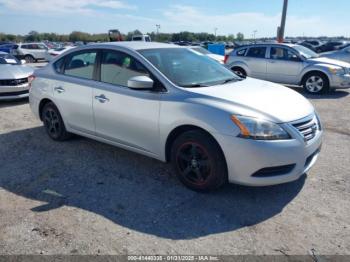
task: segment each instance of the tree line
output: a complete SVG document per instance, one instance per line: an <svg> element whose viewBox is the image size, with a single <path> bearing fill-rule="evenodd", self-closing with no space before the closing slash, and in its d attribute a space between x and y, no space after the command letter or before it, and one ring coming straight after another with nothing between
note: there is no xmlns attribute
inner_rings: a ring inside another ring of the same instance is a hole
<svg viewBox="0 0 350 262"><path fill-rule="evenodd" d="M46 40L52 42L75 42L79 41L86 42L104 42L109 41L108 33L104 33L92 34L78 31L74 31L69 34L44 33L40 33L36 31L31 31L25 35L20 35L0 33L0 41L21 42L37 42ZM215 36L214 34L204 33L196 33L185 31L184 32L174 33L160 33L158 34L154 32L148 33L153 41L166 42L188 41L192 42L203 41L235 41L233 40L241 41L245 39L243 33L231 34L227 35L221 35ZM122 34L124 40L130 41L133 35L142 34L142 32L138 30L134 30L126 34Z"/></svg>

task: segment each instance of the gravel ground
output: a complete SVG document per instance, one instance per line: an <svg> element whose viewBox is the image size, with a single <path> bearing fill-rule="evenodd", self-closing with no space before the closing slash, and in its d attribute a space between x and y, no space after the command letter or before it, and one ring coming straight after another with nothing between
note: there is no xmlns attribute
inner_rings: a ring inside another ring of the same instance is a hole
<svg viewBox="0 0 350 262"><path fill-rule="evenodd" d="M213 254L310 254L312 249L316 254L350 254L350 169L349 165L350 147L350 91L338 91L327 96L309 98L320 114L325 128L324 144L318 162L311 171L296 182L272 187L254 188L230 185L212 194L199 194L184 188L172 173L169 165L114 147L80 137L61 143L51 141L45 133L40 122L33 117L27 101L13 102L0 102L0 254Z"/></svg>

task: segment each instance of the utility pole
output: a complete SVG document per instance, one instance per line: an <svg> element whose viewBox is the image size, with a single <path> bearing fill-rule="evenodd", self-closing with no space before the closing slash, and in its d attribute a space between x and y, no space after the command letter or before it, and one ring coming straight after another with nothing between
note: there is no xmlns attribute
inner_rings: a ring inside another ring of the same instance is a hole
<svg viewBox="0 0 350 262"><path fill-rule="evenodd" d="M159 34L160 24L156 24L157 36L158 39L157 39L159 42Z"/></svg>
<svg viewBox="0 0 350 262"><path fill-rule="evenodd" d="M253 34L254 43L256 43L256 36L257 30L255 30L254 29Z"/></svg>
<svg viewBox="0 0 350 262"><path fill-rule="evenodd" d="M284 0L283 9L282 13L281 24L279 28L278 29L277 41L280 43L282 43L284 39L285 28L286 20L287 10L288 4L288 0Z"/></svg>
<svg viewBox="0 0 350 262"><path fill-rule="evenodd" d="M215 27L214 29L215 39L216 41L217 32L218 28Z"/></svg>

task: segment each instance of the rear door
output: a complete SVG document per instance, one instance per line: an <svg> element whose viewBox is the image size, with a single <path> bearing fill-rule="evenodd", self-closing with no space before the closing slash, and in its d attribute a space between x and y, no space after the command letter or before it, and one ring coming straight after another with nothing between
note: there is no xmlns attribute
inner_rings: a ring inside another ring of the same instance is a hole
<svg viewBox="0 0 350 262"><path fill-rule="evenodd" d="M92 102L93 87L97 83L93 80L96 74L96 66L97 50L84 50L72 53L57 61L54 65L55 68L58 73L56 80L52 80L52 84L55 101L65 122L68 127L77 131L89 134L94 134L95 128L93 119Z"/></svg>
<svg viewBox="0 0 350 262"><path fill-rule="evenodd" d="M271 46L269 54L269 58L267 62L267 80L274 82L289 84L297 84L300 79L300 74L303 68L303 61L299 57L296 52L291 49L286 47L276 46Z"/></svg>
<svg viewBox="0 0 350 262"><path fill-rule="evenodd" d="M249 76L260 79L266 79L266 70L267 58L266 60L267 47L265 46L254 46L249 48L244 59L250 71L250 75Z"/></svg>

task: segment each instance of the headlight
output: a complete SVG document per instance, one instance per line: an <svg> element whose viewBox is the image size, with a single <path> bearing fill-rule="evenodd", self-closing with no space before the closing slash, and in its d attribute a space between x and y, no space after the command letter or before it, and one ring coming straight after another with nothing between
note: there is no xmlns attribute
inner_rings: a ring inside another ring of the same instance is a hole
<svg viewBox="0 0 350 262"><path fill-rule="evenodd" d="M261 140L276 140L291 139L290 135L279 125L272 122L255 118L248 117L235 115L231 115L231 120L239 127L240 131L239 137L248 139Z"/></svg>
<svg viewBox="0 0 350 262"><path fill-rule="evenodd" d="M329 67L329 71L334 74L338 75L342 75L346 74L346 70L344 68L340 67Z"/></svg>

